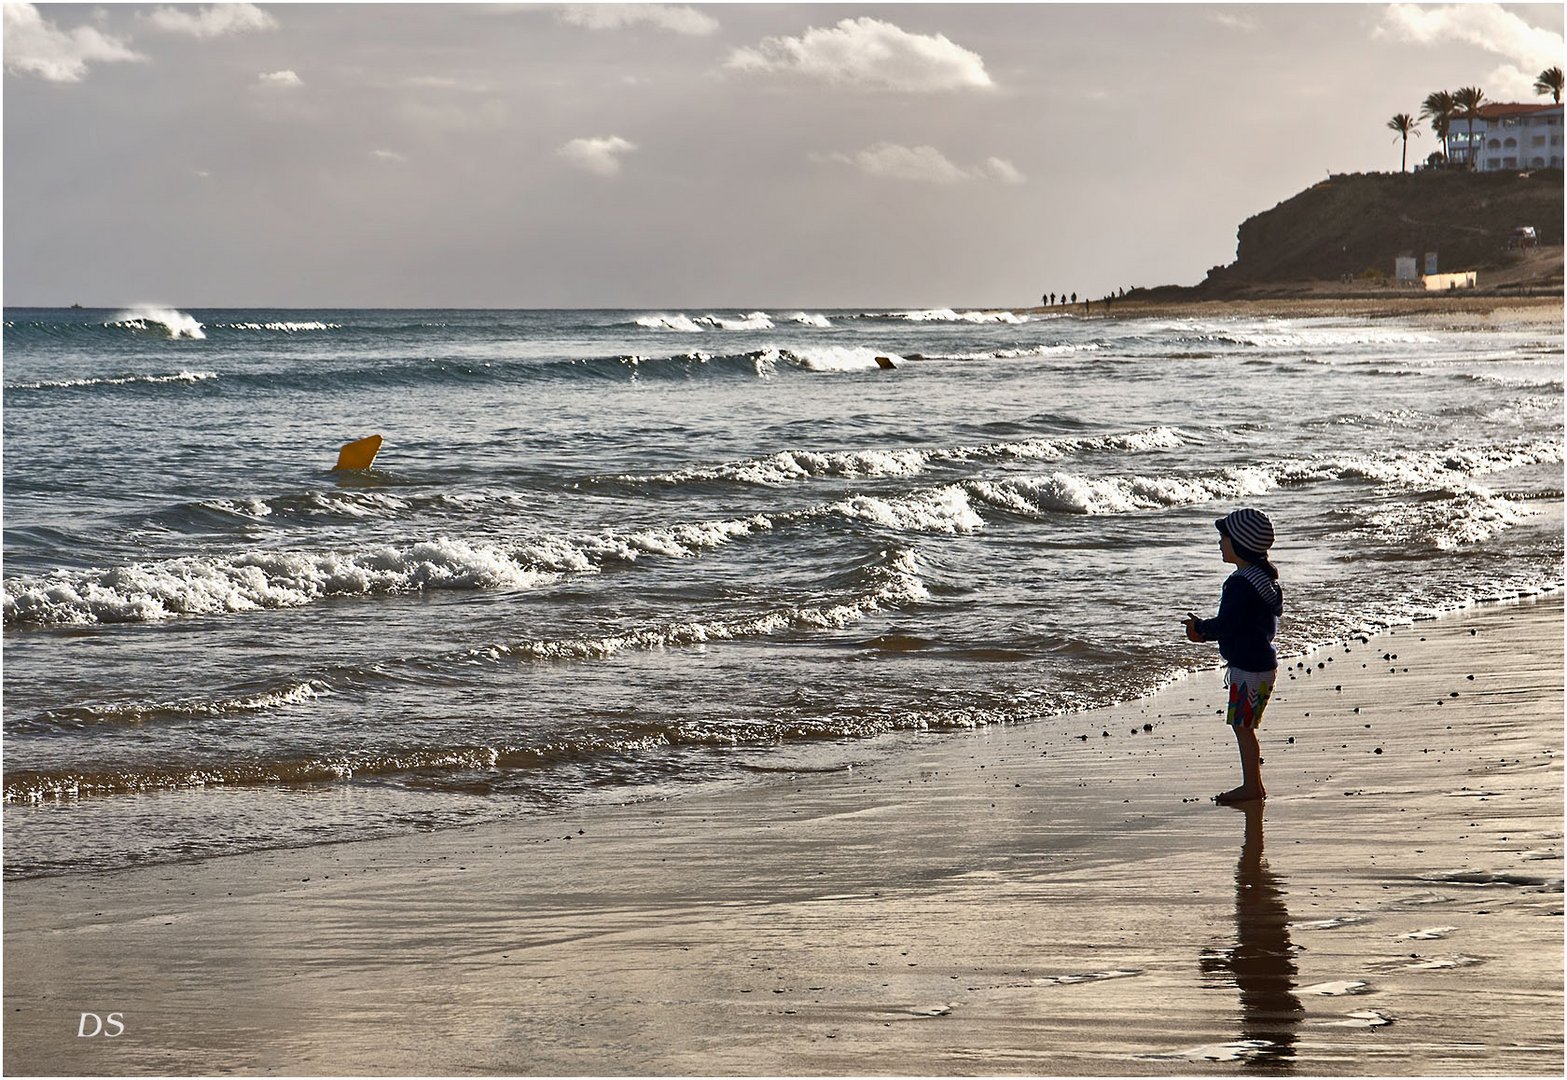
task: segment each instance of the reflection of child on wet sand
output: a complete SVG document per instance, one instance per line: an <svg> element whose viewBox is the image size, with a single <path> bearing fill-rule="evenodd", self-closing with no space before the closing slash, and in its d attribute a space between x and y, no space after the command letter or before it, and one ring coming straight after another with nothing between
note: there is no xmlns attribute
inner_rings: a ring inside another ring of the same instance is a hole
<svg viewBox="0 0 1567 1080"><path fill-rule="evenodd" d="M1223 657L1229 665L1225 680L1230 692L1226 719L1235 731L1242 767L1242 785L1214 797L1220 803L1235 803L1266 798L1260 774L1260 752L1256 730L1271 695L1277 671L1277 657L1272 644L1284 606L1278 572L1265 554L1274 542L1274 529L1268 517L1259 511L1243 507L1214 522L1220 533L1221 558L1238 567L1224 583L1217 617L1205 620L1190 614L1185 621L1187 638L1193 642L1217 641Z"/></svg>
<svg viewBox="0 0 1567 1080"><path fill-rule="evenodd" d="M1233 947L1203 951L1198 964L1205 974L1231 976L1240 996L1241 1034L1248 1044L1247 1065L1288 1069L1293 1062L1299 1027L1305 1012L1295 992L1298 969L1291 940L1285 888L1270 870L1263 853L1263 802L1251 801L1236 807L1245 813L1244 841L1235 874L1235 942Z"/></svg>

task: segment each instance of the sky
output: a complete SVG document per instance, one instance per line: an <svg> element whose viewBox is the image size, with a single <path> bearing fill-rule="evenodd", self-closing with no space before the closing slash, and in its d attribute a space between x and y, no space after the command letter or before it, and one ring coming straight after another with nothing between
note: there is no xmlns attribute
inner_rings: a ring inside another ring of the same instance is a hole
<svg viewBox="0 0 1567 1080"><path fill-rule="evenodd" d="M1334 173L1398 170L1400 145L1386 122L1436 90L1477 84L1490 100L1535 102L1534 76L1564 62L1561 4L430 4L36 5L4 2L3 163L3 299L6 306L347 307L1015 307L1051 291L1091 296L1140 285L1191 284L1234 257L1237 225ZM1440 145L1428 129L1409 146L1412 162Z"/></svg>

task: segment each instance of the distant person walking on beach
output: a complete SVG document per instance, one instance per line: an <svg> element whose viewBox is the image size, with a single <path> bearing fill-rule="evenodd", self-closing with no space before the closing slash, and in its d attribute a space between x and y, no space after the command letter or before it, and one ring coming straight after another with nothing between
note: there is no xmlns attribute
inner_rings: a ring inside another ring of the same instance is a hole
<svg viewBox="0 0 1567 1080"><path fill-rule="evenodd" d="M1216 520L1222 560L1237 567L1224 583L1217 617L1204 620L1190 613L1184 622L1188 639L1194 642L1216 641L1228 668L1225 681L1229 689L1227 719L1235 733L1242 765L1242 784L1215 797L1217 802L1228 804L1264 799L1266 794L1260 775L1260 749L1256 732L1272 692L1277 673L1277 656L1272 644L1284 606L1278 571L1266 556L1275 539L1274 527L1265 513L1244 507Z"/></svg>

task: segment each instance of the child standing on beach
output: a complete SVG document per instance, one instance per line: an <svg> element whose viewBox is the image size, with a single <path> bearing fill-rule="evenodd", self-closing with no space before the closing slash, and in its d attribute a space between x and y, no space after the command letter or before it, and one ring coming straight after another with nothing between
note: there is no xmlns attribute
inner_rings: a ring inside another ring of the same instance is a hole
<svg viewBox="0 0 1567 1080"><path fill-rule="evenodd" d="M1235 732L1242 764L1242 784L1215 797L1216 802L1230 804L1266 798L1260 774L1260 751L1256 731L1273 689L1277 671L1277 656L1272 644L1284 606L1278 572L1266 556L1275 539L1274 527L1265 513L1245 507L1214 521L1220 535L1221 558L1237 568L1224 582L1217 617L1204 620L1190 613L1184 623L1188 639L1195 642L1216 641L1228 666L1225 682L1229 689L1227 720Z"/></svg>

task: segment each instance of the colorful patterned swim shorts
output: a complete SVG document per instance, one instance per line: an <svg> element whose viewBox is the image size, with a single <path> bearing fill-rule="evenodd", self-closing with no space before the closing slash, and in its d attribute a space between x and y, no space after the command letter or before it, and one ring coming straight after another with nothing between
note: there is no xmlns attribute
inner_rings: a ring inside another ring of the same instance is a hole
<svg viewBox="0 0 1567 1080"><path fill-rule="evenodd" d="M1233 727L1254 729L1259 726L1265 709L1271 696L1277 671L1257 672L1246 671L1232 666L1227 670L1226 683L1229 689L1229 696L1226 722Z"/></svg>

